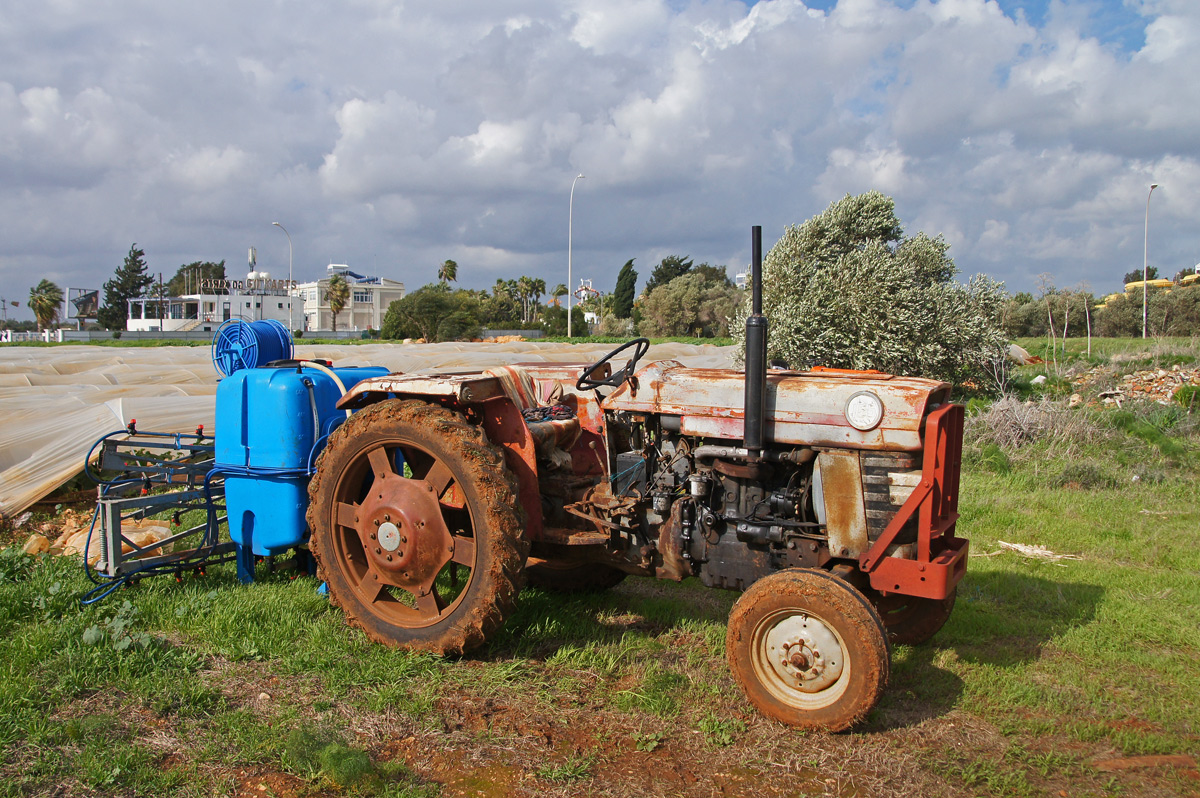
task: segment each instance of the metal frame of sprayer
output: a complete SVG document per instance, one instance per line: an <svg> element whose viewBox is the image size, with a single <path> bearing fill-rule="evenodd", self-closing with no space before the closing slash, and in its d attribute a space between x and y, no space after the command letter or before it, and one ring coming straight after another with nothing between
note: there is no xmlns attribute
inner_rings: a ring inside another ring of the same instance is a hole
<svg viewBox="0 0 1200 798"><path fill-rule="evenodd" d="M215 462L215 443L199 425L194 433L156 432L138 430L134 419L126 428L106 434L94 443L84 461L84 473L97 484L97 504L83 555L85 569L96 586L80 599L85 605L101 600L121 587L148 576L174 574L178 580L187 571L202 575L207 565L236 561L241 582L253 581L254 558L231 540L220 541L221 526L228 524L224 484L227 471ZM222 376L293 357L291 334L278 321L248 322L233 320L222 325L213 337L212 356L214 367ZM140 547L123 532L123 524L170 512L163 525L179 529L166 538ZM184 515L203 510L203 521L184 527ZM94 568L88 564L97 545L101 552Z"/></svg>

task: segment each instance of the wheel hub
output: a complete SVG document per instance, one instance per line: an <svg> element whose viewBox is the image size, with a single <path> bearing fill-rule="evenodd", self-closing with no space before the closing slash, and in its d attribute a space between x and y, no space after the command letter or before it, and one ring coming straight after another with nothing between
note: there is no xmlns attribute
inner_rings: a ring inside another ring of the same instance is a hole
<svg viewBox="0 0 1200 798"><path fill-rule="evenodd" d="M767 659L772 669L783 682L802 692L820 692L835 683L841 675L844 667L844 659L838 639L831 629L815 617L799 614L790 616L778 623L766 636Z"/></svg>
<svg viewBox="0 0 1200 798"><path fill-rule="evenodd" d="M393 584L420 593L427 591L437 574L450 559L453 552L453 540L443 518L440 504L432 486L426 481L390 475L376 482L358 510L356 528L371 567Z"/></svg>

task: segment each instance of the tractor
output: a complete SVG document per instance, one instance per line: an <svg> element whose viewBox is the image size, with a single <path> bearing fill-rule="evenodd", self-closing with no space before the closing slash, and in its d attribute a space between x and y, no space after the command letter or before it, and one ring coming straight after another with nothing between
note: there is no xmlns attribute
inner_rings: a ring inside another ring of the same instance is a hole
<svg viewBox="0 0 1200 798"><path fill-rule="evenodd" d="M725 650L733 677L758 711L788 725L838 731L865 719L889 681L890 643L916 644L931 638L950 617L969 548L955 533L963 413L947 383L882 373L821 368L793 369L766 361L767 322L761 311L761 228L754 228L752 310L746 324L745 370L687 368L675 361L643 363L650 341L636 338L590 364L516 364L470 373L373 375L354 383L337 401L337 412L351 411L329 436L306 488L308 542L331 599L367 637L386 645L453 656L482 646L512 612L523 584L559 591L604 591L631 575L674 580L697 578L705 586L742 592L729 616Z"/></svg>

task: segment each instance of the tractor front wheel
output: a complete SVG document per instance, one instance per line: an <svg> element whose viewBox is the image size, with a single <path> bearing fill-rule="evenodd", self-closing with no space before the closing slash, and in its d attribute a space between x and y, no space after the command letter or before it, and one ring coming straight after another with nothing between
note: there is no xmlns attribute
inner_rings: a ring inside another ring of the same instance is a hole
<svg viewBox="0 0 1200 798"><path fill-rule="evenodd" d="M490 443L481 429L449 409L419 401L387 400L355 414L332 434L309 487L308 523L312 531L311 546L332 601L344 611L347 622L362 629L372 639L386 645L445 654L459 654L483 644L513 610L528 546L524 541L515 479L506 467L502 452Z"/></svg>
<svg viewBox="0 0 1200 798"><path fill-rule="evenodd" d="M553 592L562 593L598 593L613 588L625 579L625 573L611 566L600 563L567 563L551 560L531 562L526 569L526 581L528 585Z"/></svg>
<svg viewBox="0 0 1200 798"><path fill-rule="evenodd" d="M768 575L754 583L736 603L730 614L725 650L733 676L752 704L765 715L792 726L840 731L865 718L881 697L889 674L889 646L882 621L867 599L850 585L825 571L810 569L790 569Z"/></svg>

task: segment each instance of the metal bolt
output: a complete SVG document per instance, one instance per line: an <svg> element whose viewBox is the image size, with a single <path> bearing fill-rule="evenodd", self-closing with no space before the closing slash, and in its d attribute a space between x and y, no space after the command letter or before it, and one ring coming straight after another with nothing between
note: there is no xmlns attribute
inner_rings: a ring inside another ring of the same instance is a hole
<svg viewBox="0 0 1200 798"><path fill-rule="evenodd" d="M390 516L389 514L385 514L385 521L390 522Z"/></svg>
<svg viewBox="0 0 1200 798"><path fill-rule="evenodd" d="M401 543L407 543L408 541L407 537L405 535L401 535Z"/></svg>
<svg viewBox="0 0 1200 798"><path fill-rule="evenodd" d="M393 555L389 554L386 558L388 561L392 561L393 559Z"/></svg>
<svg viewBox="0 0 1200 798"><path fill-rule="evenodd" d="M374 551L377 555L381 554L381 549L377 547L376 547Z"/></svg>
<svg viewBox="0 0 1200 798"><path fill-rule="evenodd" d="M371 540L375 540L376 539L376 535L373 533L371 533L369 537L370 537Z"/></svg>
<svg viewBox="0 0 1200 798"><path fill-rule="evenodd" d="M374 520L374 524L376 527L380 526L380 524L381 522L377 519Z"/></svg>

